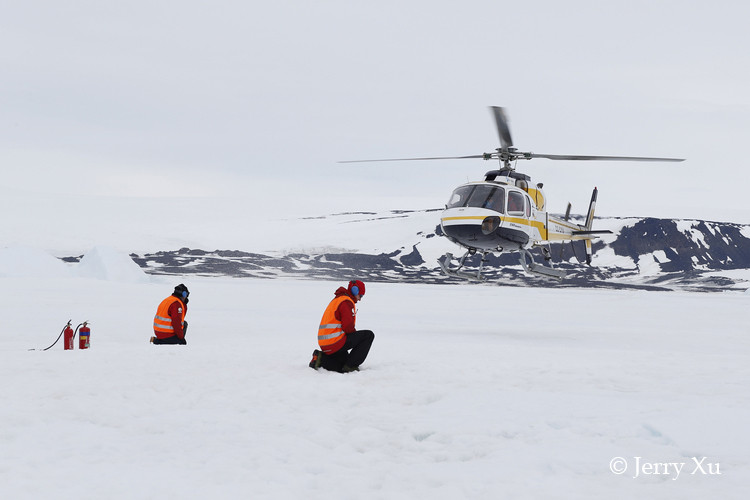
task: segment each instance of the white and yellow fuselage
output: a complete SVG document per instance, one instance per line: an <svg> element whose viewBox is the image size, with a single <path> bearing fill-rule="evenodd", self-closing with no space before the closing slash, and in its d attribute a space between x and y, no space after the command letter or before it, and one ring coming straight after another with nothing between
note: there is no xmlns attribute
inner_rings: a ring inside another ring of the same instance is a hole
<svg viewBox="0 0 750 500"><path fill-rule="evenodd" d="M586 227L551 216L545 211L546 201L540 185L530 189L522 182L520 188L511 178L507 182L493 180L470 183L460 186L454 191L441 217L441 226L444 233L449 239L464 247L481 251L499 252L526 249L536 245L568 240L589 239L593 237Z"/></svg>

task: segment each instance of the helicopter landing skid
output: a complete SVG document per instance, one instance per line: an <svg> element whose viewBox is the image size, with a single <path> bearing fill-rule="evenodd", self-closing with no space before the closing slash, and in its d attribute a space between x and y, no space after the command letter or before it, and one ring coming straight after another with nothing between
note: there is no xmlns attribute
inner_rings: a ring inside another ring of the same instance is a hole
<svg viewBox="0 0 750 500"><path fill-rule="evenodd" d="M532 273L554 278L561 279L565 277L567 273L563 270L541 265L534 262L533 255L527 250L521 248L519 252L520 256L520 261L523 268L527 273ZM527 263L527 256L529 261Z"/></svg>
<svg viewBox="0 0 750 500"><path fill-rule="evenodd" d="M466 279L472 281L485 281L481 274L483 266L486 260L487 251L482 254L482 259L476 272L462 270L465 261L468 256L477 252L469 250L459 259L458 266L454 268L450 266L454 256L450 253L446 253L443 258L443 260L438 259L438 263L445 274L452 277L456 277Z"/></svg>

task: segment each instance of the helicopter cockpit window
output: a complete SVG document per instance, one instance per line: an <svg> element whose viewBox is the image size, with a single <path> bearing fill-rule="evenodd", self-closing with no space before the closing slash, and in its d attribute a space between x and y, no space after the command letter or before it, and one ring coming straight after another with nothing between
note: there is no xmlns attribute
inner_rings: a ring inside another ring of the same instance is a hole
<svg viewBox="0 0 750 500"><path fill-rule="evenodd" d="M468 186L462 186L454 190L448 203L445 208L453 208L462 207L466 206L466 204L475 186L470 185Z"/></svg>
<svg viewBox="0 0 750 500"><path fill-rule="evenodd" d="M511 191L508 195L508 214L514 213L519 215L523 215L525 210L525 199L522 193L515 191Z"/></svg>
<svg viewBox="0 0 750 500"><path fill-rule="evenodd" d="M504 199L504 190L499 187L488 185L477 185L470 197L467 206L471 207L484 208L503 213Z"/></svg>

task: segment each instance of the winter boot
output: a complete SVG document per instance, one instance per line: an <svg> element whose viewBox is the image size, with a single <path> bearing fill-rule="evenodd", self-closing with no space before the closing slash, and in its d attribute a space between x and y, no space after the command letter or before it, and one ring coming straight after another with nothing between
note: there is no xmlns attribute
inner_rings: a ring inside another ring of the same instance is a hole
<svg viewBox="0 0 750 500"><path fill-rule="evenodd" d="M349 367L351 366L344 364L346 365L343 365L340 371L342 373L348 373L356 371L359 371L359 367Z"/></svg>
<svg viewBox="0 0 750 500"><path fill-rule="evenodd" d="M322 351L315 349L312 355L312 359L309 364L309 368L310 367L317 370L321 366L322 358Z"/></svg>

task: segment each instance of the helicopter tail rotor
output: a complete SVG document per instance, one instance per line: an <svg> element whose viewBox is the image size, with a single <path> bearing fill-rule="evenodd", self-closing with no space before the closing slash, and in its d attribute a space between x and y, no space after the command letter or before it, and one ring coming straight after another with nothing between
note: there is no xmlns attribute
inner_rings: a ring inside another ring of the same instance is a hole
<svg viewBox="0 0 750 500"><path fill-rule="evenodd" d="M586 220L585 225L587 231L591 231L593 223L596 204L598 192L598 188L596 186L593 191ZM591 264L592 256L592 245L591 240L585 240L586 256L586 262L589 266Z"/></svg>
<svg viewBox="0 0 750 500"><path fill-rule="evenodd" d="M564 220L566 223L569 219L572 206L570 202L568 202L565 215ZM565 246L565 242L561 242L560 245L560 253L559 260L563 260L563 254Z"/></svg>

